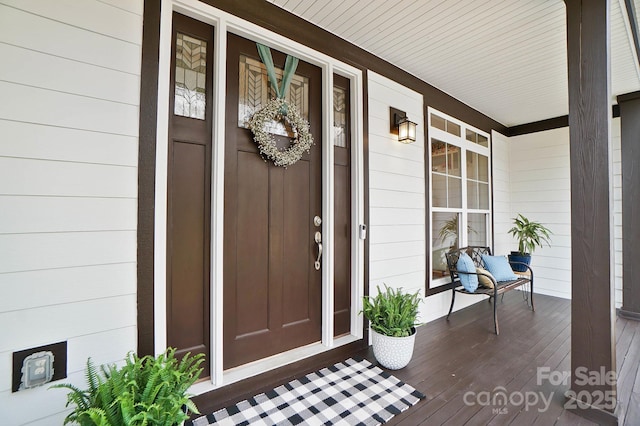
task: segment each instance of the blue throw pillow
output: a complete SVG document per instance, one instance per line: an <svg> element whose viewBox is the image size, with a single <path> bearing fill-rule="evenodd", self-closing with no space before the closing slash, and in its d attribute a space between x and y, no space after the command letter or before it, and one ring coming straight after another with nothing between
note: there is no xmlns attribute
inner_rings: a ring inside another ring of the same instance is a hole
<svg viewBox="0 0 640 426"><path fill-rule="evenodd" d="M456 267L457 271L460 272L458 276L463 287L469 292L473 293L478 287L479 282L477 274L475 275L476 270L475 265L472 260L470 256L465 253L461 253L458 260ZM465 274L461 272L469 272L474 274Z"/></svg>
<svg viewBox="0 0 640 426"><path fill-rule="evenodd" d="M504 256L496 256L482 255L482 259L484 263L486 268L493 276L497 282L506 281L512 281L517 279L517 277L513 271L506 257Z"/></svg>

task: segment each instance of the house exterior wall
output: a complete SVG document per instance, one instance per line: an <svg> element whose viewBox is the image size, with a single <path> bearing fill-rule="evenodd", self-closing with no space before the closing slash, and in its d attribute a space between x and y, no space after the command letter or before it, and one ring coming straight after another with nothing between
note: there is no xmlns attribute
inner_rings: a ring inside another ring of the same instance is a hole
<svg viewBox="0 0 640 426"><path fill-rule="evenodd" d="M0 0L0 99L0 186L0 416L3 424L61 425L64 415L65 391L40 388L11 394L11 358L13 352L59 341L68 341L68 378L64 380L84 387L84 367L88 356L98 363L119 362L128 351L136 349L136 235L139 96L143 0ZM426 263L425 217L428 193L425 187L424 95L369 71L369 161L370 217L369 226L371 294L383 283L424 294ZM539 219L553 227L559 257L570 267L569 229L568 192L568 131L562 129L509 139L499 135L493 139L494 241L497 253L507 252L514 243L504 236L516 211ZM570 270L554 263L558 256L547 248L536 251L537 291L569 298L571 290L553 280L558 275L570 280ZM403 109L419 126L419 140L413 145L401 145L389 133L389 106ZM620 171L619 126L614 119L616 225L616 259L621 259ZM450 303L450 291L427 297L421 307L421 321L427 322L445 315ZM548 220L542 202L561 213L557 223ZM456 310L479 301L476 297L459 297ZM616 260L616 286L620 289L621 261ZM519 154L520 144L526 152Z"/></svg>
<svg viewBox="0 0 640 426"><path fill-rule="evenodd" d="M620 118L613 118L611 132L613 156L613 192L614 204L613 208L614 220L614 230L612 234L614 239L614 257L615 291L614 300L616 309L622 307L623 288L622 290L623 273L622 262L623 264L622 247L622 240L623 236L622 223L622 176L621 153L621 123Z"/></svg>
<svg viewBox="0 0 640 426"><path fill-rule="evenodd" d="M551 247L544 247L535 251L531 264L535 269L535 289L538 293L571 299L571 234L569 143L569 127L557 129L517 136L510 138L510 188L511 218L521 213L530 219L542 222L553 231ZM622 240L621 185L620 118L614 118L611 127L613 162L614 229L615 295L615 306L620 308L622 301ZM516 241L512 239L511 247L515 247Z"/></svg>
<svg viewBox="0 0 640 426"><path fill-rule="evenodd" d="M511 218L521 214L531 220L542 222L553 232L551 247L546 246L536 249L531 259L535 274L534 288L536 292L570 299L571 291L571 242L570 225L571 221L570 200L569 137L569 128L561 128L547 131L518 136L511 138ZM517 241L513 238L510 250L517 249Z"/></svg>
<svg viewBox="0 0 640 426"><path fill-rule="evenodd" d="M492 164L493 212L493 244L494 254L499 255L507 254L513 249L513 245L511 237L508 232L512 225L511 200L511 144L509 138L501 134L494 131L491 138L492 148Z"/></svg>
<svg viewBox="0 0 640 426"><path fill-rule="evenodd" d="M369 223L370 265L370 295L377 295L377 286L387 285L394 288L401 288L406 292L419 292L424 296L426 265L426 234L425 223L428 192L425 187L424 99L422 95L376 73L368 72L369 118L369 159L370 219ZM389 113L390 106L405 111L410 119L418 124L417 142L406 145L398 142L390 132ZM448 312L450 301L450 291L426 297L420 308L420 321L426 322L439 318ZM478 301L475 297L462 295L456 302L456 311Z"/></svg>
<svg viewBox="0 0 640 426"><path fill-rule="evenodd" d="M0 5L0 99L0 232L0 422L5 425L28 424L62 424L66 399L65 390L48 390L47 386L11 393L12 352L62 341L68 341L67 381L84 387L84 368L88 356L98 363L117 362L129 351L136 349L136 246L138 119L143 0L61 0L54 2L30 0L1 0Z"/></svg>

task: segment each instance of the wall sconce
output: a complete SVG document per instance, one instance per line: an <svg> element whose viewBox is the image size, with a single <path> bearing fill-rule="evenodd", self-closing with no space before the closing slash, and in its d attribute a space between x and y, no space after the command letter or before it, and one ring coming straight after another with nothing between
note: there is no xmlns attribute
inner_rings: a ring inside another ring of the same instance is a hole
<svg viewBox="0 0 640 426"><path fill-rule="evenodd" d="M406 144L416 142L416 130L417 124L411 121L407 117L406 112L390 107L390 132L398 136L398 141Z"/></svg>

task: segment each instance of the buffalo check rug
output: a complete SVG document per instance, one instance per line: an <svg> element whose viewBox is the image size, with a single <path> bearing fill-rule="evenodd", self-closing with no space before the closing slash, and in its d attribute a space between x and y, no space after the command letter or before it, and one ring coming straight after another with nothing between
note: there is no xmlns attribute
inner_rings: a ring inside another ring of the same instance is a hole
<svg viewBox="0 0 640 426"><path fill-rule="evenodd" d="M305 376L227 408L193 420L193 426L221 425L378 425L383 423L414 405L425 396L410 386L366 360L357 361L351 358L344 361Z"/></svg>

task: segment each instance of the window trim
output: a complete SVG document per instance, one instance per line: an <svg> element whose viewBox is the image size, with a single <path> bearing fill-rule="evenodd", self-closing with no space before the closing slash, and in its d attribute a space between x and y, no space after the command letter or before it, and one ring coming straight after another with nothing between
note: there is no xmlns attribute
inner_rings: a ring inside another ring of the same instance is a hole
<svg viewBox="0 0 640 426"><path fill-rule="evenodd" d="M492 142L491 134L477 128L458 119L429 106L426 115L426 124L427 134L425 150L426 180L428 184L426 194L428 210L426 219L428 226L425 244L426 244L427 260L425 279L425 295L430 296L451 289L448 277L433 279L433 240L434 236L433 219L433 214L439 212L463 213L461 217L460 229L466 229L468 219L467 215L471 213L481 213L488 214L487 225L487 246L492 246L493 242L493 187L492 183L493 177ZM431 144L434 139L459 147L461 156L460 161L462 188L461 192L462 208L433 207L433 190ZM467 204L467 179L466 160L468 151L486 156L488 160L488 170L489 204L488 209L468 209ZM430 125L432 114L461 126L460 137ZM487 138L488 146L486 147L466 139L466 130L470 130ZM466 244L468 236L464 235L462 241Z"/></svg>

